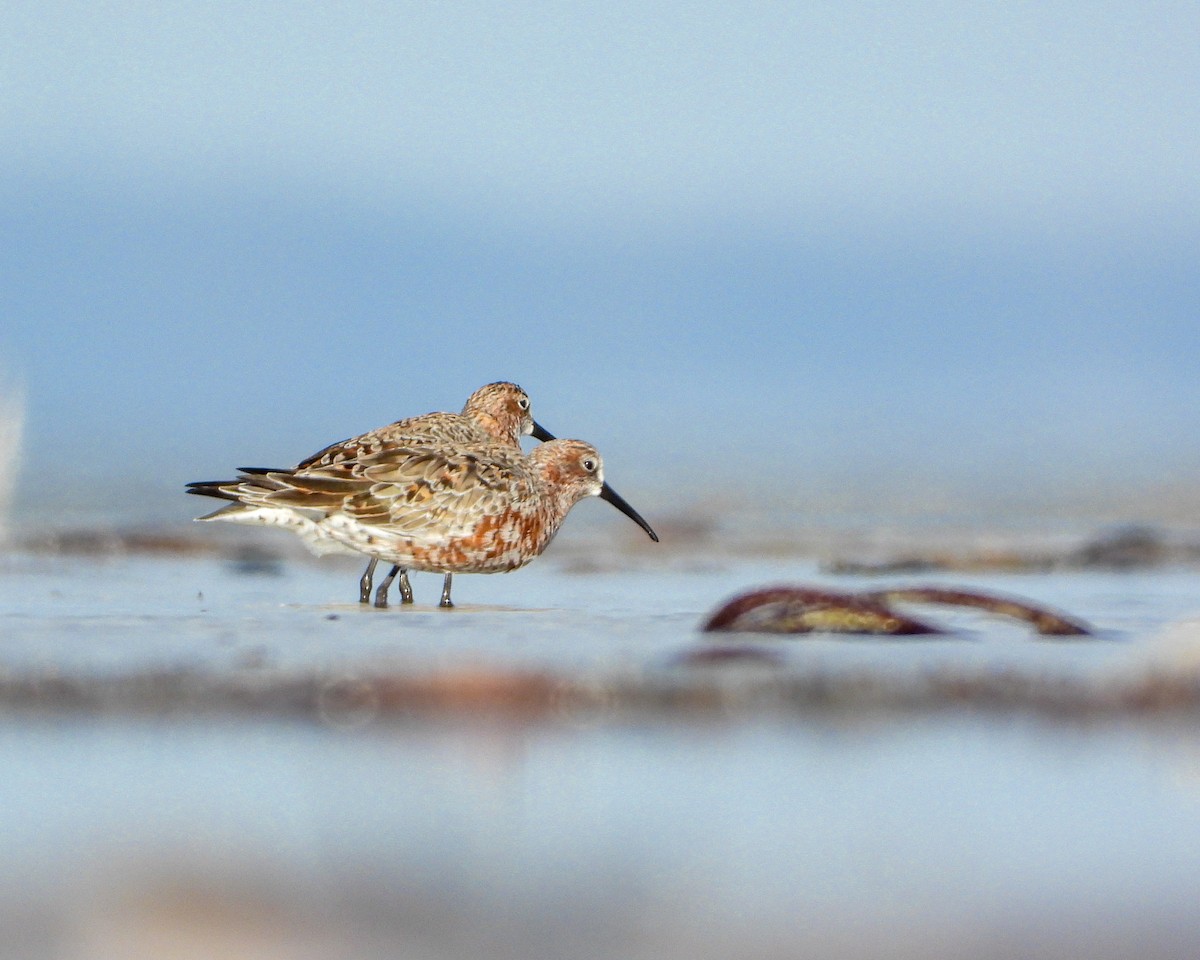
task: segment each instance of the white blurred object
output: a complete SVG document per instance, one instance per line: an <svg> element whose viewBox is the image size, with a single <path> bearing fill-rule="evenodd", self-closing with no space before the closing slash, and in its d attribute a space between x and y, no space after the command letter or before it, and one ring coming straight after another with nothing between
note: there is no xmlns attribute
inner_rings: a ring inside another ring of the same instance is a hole
<svg viewBox="0 0 1200 960"><path fill-rule="evenodd" d="M1189 673L1200 676L1200 616L1192 616L1167 625L1161 632L1151 638L1150 642L1139 653L1154 667L1165 668L1174 673Z"/></svg>
<svg viewBox="0 0 1200 960"><path fill-rule="evenodd" d="M20 460L20 451L24 420L24 394L21 388L0 384L0 543L5 542L9 535L9 524L10 512Z"/></svg>

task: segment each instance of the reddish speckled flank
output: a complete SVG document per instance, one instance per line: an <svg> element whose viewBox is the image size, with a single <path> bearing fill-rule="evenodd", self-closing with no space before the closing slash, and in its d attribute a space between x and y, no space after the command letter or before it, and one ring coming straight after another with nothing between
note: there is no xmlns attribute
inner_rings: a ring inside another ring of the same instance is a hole
<svg viewBox="0 0 1200 960"><path fill-rule="evenodd" d="M349 477L333 480L323 468L289 474L273 473L259 491L241 486L242 501L325 511L324 523L330 535L351 548L410 569L434 572L499 572L520 568L542 553L575 503L588 496L606 496L650 532L644 521L605 485L601 457L592 445L576 440L552 440L538 447L528 456L498 443L430 446L425 448L392 448L358 462ZM415 501L410 492L419 487L423 496Z"/></svg>

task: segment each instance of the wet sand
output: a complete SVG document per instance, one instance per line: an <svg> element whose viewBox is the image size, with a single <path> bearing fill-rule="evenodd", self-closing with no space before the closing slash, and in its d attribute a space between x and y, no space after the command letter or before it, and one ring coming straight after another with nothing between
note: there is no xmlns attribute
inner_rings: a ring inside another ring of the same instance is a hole
<svg viewBox="0 0 1200 960"><path fill-rule="evenodd" d="M811 560L676 559L654 564L639 554L585 574L567 553L508 576L458 578L456 611L436 610L439 577L416 575L417 609L359 607L355 565L163 554L7 555L0 565L1 920L13 956L500 956L659 957L756 956L1182 956L1200 949L1193 894L1200 882L1200 572L1190 568L977 575L926 573L920 579L1026 596L1089 620L1101 636L1071 641L1036 638L1020 625L966 611L937 611L950 636L926 639L707 637L696 630L705 615L738 590L784 581L877 589L878 577L830 575Z"/></svg>

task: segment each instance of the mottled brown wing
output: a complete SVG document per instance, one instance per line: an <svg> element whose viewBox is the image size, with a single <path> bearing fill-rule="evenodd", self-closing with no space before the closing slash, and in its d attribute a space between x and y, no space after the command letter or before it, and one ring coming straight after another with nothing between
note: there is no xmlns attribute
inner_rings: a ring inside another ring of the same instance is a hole
<svg viewBox="0 0 1200 960"><path fill-rule="evenodd" d="M491 438L480 427L458 414L438 412L401 420L362 435L344 440L326 447L302 461L294 470L299 471L312 468L345 464L345 473L353 474L355 464L360 460L376 456L389 446L408 447L436 443L459 444L485 442Z"/></svg>
<svg viewBox="0 0 1200 960"><path fill-rule="evenodd" d="M237 487L238 497L243 503L259 506L281 506L327 514L342 510L347 500L370 487L370 481L345 476L327 475L310 471L273 471L268 473L245 478Z"/></svg>
<svg viewBox="0 0 1200 960"><path fill-rule="evenodd" d="M443 446L392 448L359 463L360 474L357 483L368 482L370 487L351 496L342 508L346 515L360 522L381 527L384 531L423 542L439 542L467 535L483 517L499 515L517 503L526 502L534 493L534 481L522 455L500 443L453 447Z"/></svg>

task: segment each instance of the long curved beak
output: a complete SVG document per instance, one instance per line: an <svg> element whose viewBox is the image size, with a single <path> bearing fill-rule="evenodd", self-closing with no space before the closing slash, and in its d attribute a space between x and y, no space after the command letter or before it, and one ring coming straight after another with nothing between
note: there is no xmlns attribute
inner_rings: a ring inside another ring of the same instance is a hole
<svg viewBox="0 0 1200 960"><path fill-rule="evenodd" d="M610 503L640 526L654 542L659 542L659 538L647 522L618 494L610 487L608 483L604 481L599 496Z"/></svg>
<svg viewBox="0 0 1200 960"><path fill-rule="evenodd" d="M551 434L535 421L532 424L531 435L536 439L542 442L557 439Z"/></svg>

